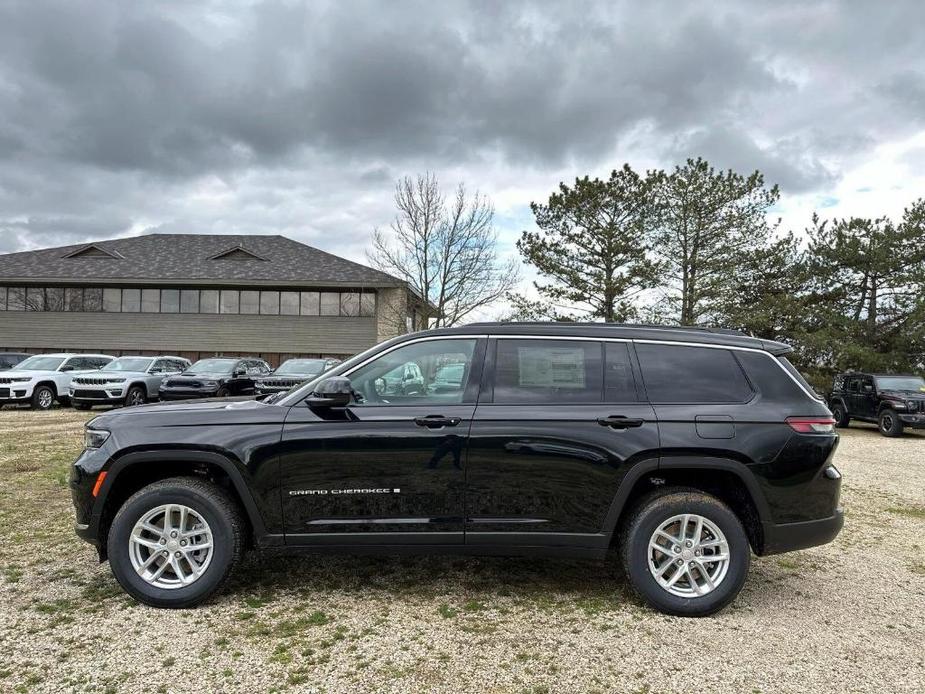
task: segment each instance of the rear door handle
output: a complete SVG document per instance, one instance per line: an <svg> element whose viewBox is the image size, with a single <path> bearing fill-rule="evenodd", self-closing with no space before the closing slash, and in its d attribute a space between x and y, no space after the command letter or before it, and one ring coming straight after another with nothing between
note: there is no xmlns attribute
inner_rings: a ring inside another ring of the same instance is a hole
<svg viewBox="0 0 925 694"><path fill-rule="evenodd" d="M645 420L640 418L628 418L624 416L613 415L606 417L598 418L598 422L600 425L609 427L615 429L622 429L640 427L644 424Z"/></svg>
<svg viewBox="0 0 925 694"><path fill-rule="evenodd" d="M429 415L425 416L415 417L413 420L415 424L422 427L435 429L447 426L457 426L462 419L458 417L445 417L441 415Z"/></svg>

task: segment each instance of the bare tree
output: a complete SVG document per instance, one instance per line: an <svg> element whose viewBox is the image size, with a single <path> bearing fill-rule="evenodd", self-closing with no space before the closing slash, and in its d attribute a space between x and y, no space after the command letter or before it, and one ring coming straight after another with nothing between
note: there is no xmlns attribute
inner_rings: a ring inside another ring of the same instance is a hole
<svg viewBox="0 0 925 694"><path fill-rule="evenodd" d="M428 173L415 178L405 177L396 183L395 201L398 212L387 233L376 228L373 239L373 249L367 256L373 265L404 280L419 294L437 308L437 316L431 320L431 327L449 327L460 323L478 309L489 305L505 296L518 283L519 275L516 259L500 260L497 251L497 233L493 226L494 208L490 200L477 191L470 195L461 183L449 203L441 191L436 175Z"/></svg>

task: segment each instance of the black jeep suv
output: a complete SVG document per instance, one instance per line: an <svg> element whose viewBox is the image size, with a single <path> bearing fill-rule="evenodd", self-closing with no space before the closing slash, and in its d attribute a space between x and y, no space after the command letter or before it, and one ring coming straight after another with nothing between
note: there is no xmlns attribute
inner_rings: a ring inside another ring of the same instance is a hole
<svg viewBox="0 0 925 694"><path fill-rule="evenodd" d="M832 541L841 528L840 475L830 462L838 441L830 411L786 359L787 345L716 331L591 324L477 324L402 336L369 349L295 390L263 400L194 402L142 406L101 414L86 425L86 448L74 464L70 480L79 535L96 546L125 590L142 602L161 607L192 607L218 590L247 546L315 550L552 555L596 559L615 556L639 595L658 609L676 615L707 616L731 602L745 582L751 551L764 556ZM425 381L419 388L392 389L384 377L413 363Z"/></svg>
<svg viewBox="0 0 925 694"><path fill-rule="evenodd" d="M920 376L847 372L835 377L829 403L838 427L847 427L852 419L876 423L881 434L890 437L901 436L905 427L918 429L925 428L925 380Z"/></svg>
<svg viewBox="0 0 925 694"><path fill-rule="evenodd" d="M198 398L224 397L254 394L256 381L270 373L271 369L265 361L255 358L208 358L199 360L183 372L165 379L159 387L158 394L161 400L172 400Z"/></svg>

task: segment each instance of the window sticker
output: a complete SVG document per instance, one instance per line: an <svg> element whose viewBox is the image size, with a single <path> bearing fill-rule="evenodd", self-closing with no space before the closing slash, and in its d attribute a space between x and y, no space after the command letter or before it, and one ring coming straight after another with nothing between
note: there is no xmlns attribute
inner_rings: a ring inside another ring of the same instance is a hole
<svg viewBox="0 0 925 694"><path fill-rule="evenodd" d="M566 347L560 348L523 346L518 349L519 387L550 387L583 389L585 385L585 375L584 350L580 347L576 348Z"/></svg>

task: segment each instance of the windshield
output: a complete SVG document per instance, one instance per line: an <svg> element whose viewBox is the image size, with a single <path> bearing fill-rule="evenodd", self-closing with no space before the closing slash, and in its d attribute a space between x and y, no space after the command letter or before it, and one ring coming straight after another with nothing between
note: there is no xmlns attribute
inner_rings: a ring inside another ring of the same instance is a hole
<svg viewBox="0 0 925 694"><path fill-rule="evenodd" d="M196 362L187 369L187 373L230 373L237 361L233 359L204 359Z"/></svg>
<svg viewBox="0 0 925 694"><path fill-rule="evenodd" d="M105 371L145 372L153 361L153 359L141 358L118 358L105 367Z"/></svg>
<svg viewBox="0 0 925 694"><path fill-rule="evenodd" d="M876 377L876 383L879 390L909 391L920 392L925 392L925 380L917 376L892 376L890 377Z"/></svg>
<svg viewBox="0 0 925 694"><path fill-rule="evenodd" d="M321 359L293 359L285 362L275 371L275 375L312 375L320 373L324 368L325 364L325 360Z"/></svg>
<svg viewBox="0 0 925 694"><path fill-rule="evenodd" d="M16 367L17 370L31 370L54 371L66 360L61 357L35 356L27 359L19 363Z"/></svg>

